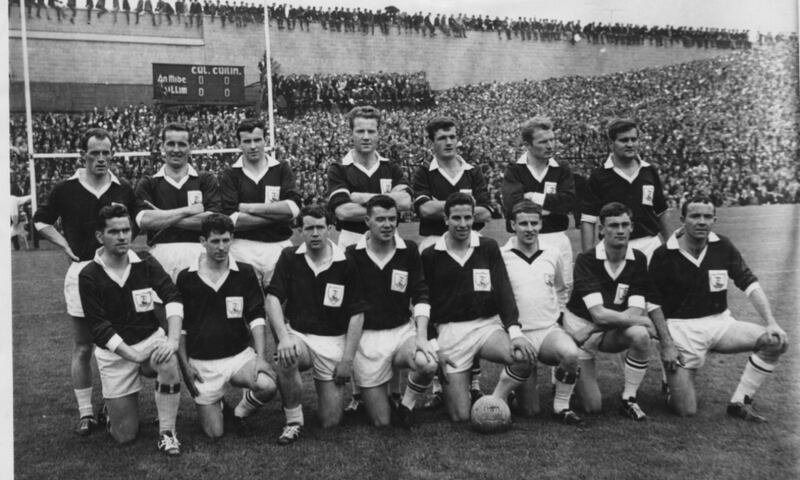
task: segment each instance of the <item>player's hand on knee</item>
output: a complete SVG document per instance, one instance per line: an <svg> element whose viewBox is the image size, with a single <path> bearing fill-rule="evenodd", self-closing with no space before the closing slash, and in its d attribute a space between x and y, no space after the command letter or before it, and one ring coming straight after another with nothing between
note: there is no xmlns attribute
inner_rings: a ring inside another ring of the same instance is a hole
<svg viewBox="0 0 800 480"><path fill-rule="evenodd" d="M300 348L296 340L292 336L288 336L286 339L280 342L277 347L277 356L279 365L285 368L295 364L300 355Z"/></svg>
<svg viewBox="0 0 800 480"><path fill-rule="evenodd" d="M170 340L165 340L157 345L150 356L151 360L154 364L160 364L168 361L177 350L174 345L174 342L168 341Z"/></svg>
<svg viewBox="0 0 800 480"><path fill-rule="evenodd" d="M515 362L533 364L536 360L535 351L531 342L526 337L518 337L512 340L511 339L512 356Z"/></svg>
<svg viewBox="0 0 800 480"><path fill-rule="evenodd" d="M769 353L782 354L788 349L788 337L784 330L779 325L771 325L766 327L765 332L759 340L758 345L759 349Z"/></svg>
<svg viewBox="0 0 800 480"><path fill-rule="evenodd" d="M334 369L334 383L340 386L346 384L350 379L352 372L352 360L344 360L344 359L338 363Z"/></svg>
<svg viewBox="0 0 800 480"><path fill-rule="evenodd" d="M661 358L664 369L668 372L675 372L680 367L684 366L684 360L682 354L677 349L674 344L669 344L661 347Z"/></svg>
<svg viewBox="0 0 800 480"><path fill-rule="evenodd" d="M432 347L427 339L422 340L420 339L416 339L415 344L414 363L418 369L424 369L429 363L438 364L438 356L436 350Z"/></svg>

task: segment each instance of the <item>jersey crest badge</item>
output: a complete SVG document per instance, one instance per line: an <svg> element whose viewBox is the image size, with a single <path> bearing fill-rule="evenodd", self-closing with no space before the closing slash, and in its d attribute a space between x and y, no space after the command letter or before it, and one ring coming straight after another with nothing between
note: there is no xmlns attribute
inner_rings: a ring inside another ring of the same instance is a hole
<svg viewBox="0 0 800 480"><path fill-rule="evenodd" d="M400 270L392 270L391 287L391 291L401 292L401 293L406 291L408 283L408 272Z"/></svg>
<svg viewBox="0 0 800 480"><path fill-rule="evenodd" d="M382 194L386 194L391 192L392 188L392 179L390 178L381 178L380 181L380 189Z"/></svg>
<svg viewBox="0 0 800 480"><path fill-rule="evenodd" d="M654 192L654 185L642 185L642 204L644 205L653 206Z"/></svg>
<svg viewBox="0 0 800 480"><path fill-rule="evenodd" d="M199 203L203 204L203 196L202 191L198 190L188 190L187 193L187 205L193 205Z"/></svg>
<svg viewBox="0 0 800 480"><path fill-rule="evenodd" d="M545 195L550 194L556 194L557 192L557 183L555 182L545 182L544 185L544 192L543 192Z"/></svg>
<svg viewBox="0 0 800 480"><path fill-rule="evenodd" d="M268 204L280 201L280 186L265 186L265 203Z"/></svg>
<svg viewBox="0 0 800 480"><path fill-rule="evenodd" d="M616 305L621 305L625 303L627 299L629 291L629 285L621 283L617 285L617 287L613 303Z"/></svg>
<svg viewBox="0 0 800 480"><path fill-rule="evenodd" d="M344 293L345 287L342 285L328 283L326 286L325 294L323 302L323 305L329 307L341 307L343 302Z"/></svg>
<svg viewBox="0 0 800 480"><path fill-rule="evenodd" d="M709 280L709 292L716 292L725 291L727 288L728 278L726 270L708 270Z"/></svg>
<svg viewBox="0 0 800 480"><path fill-rule="evenodd" d="M226 297L226 315L228 319L235 318L242 318L243 314L243 297L239 296L234 296L232 297Z"/></svg>
<svg viewBox="0 0 800 480"><path fill-rule="evenodd" d="M473 285L474 291L491 291L491 278L489 269L473 269Z"/></svg>
<svg viewBox="0 0 800 480"><path fill-rule="evenodd" d="M142 289L132 290L132 297L136 313L140 313L154 310L154 300L153 295L154 293L152 288L146 288Z"/></svg>

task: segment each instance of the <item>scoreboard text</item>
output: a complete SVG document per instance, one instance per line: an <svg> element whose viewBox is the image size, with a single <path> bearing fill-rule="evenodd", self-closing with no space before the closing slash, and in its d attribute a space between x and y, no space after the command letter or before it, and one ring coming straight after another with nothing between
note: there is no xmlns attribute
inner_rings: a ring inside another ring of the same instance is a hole
<svg viewBox="0 0 800 480"><path fill-rule="evenodd" d="M161 64L154 63L152 68L153 74L153 99L162 103L191 104L239 104L244 103L244 66Z"/></svg>

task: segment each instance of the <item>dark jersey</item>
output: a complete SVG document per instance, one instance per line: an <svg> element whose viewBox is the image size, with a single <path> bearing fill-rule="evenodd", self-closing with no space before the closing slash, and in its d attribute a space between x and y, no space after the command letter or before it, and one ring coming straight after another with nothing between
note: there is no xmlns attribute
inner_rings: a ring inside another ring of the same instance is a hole
<svg viewBox="0 0 800 480"><path fill-rule="evenodd" d="M446 234L434 244L424 250L422 256L424 275L430 291L431 311L431 322L436 325L453 322L462 322L499 315L506 328L512 325L519 325L519 316L513 292L499 247L494 240L482 237L473 231L470 243L473 252L465 259L456 260L446 249Z"/></svg>
<svg viewBox="0 0 800 480"><path fill-rule="evenodd" d="M103 191L95 192L80 181L80 170L67 180L57 183L51 191L45 203L39 206L33 217L35 223L54 225L60 217L63 234L73 253L82 261L92 260L100 245L95 236L95 227L100 209L112 203L121 203L128 209L135 237L135 227L133 220L140 209L132 188L127 181L119 179L112 174L109 186Z"/></svg>
<svg viewBox="0 0 800 480"><path fill-rule="evenodd" d="M674 235L654 252L649 269L657 295L652 303L659 304L667 318L683 319L698 318L721 313L727 310L727 294L728 278L732 279L738 288L748 293L758 286L756 276L752 273L739 252L728 238L711 232L705 252L699 258L695 258L680 249L677 239Z"/></svg>
<svg viewBox="0 0 800 480"><path fill-rule="evenodd" d="M371 193L390 193L393 189L401 184L408 188L409 182L399 165L389 162L387 158L380 157L373 171L367 172L359 165L353 161L352 151L342 159L341 163L333 163L329 166L327 174L328 178L328 191L329 207L332 214L341 205L350 202L350 194L354 192ZM337 221L337 228L361 234L367 232L367 227L363 221Z"/></svg>
<svg viewBox="0 0 800 480"><path fill-rule="evenodd" d="M148 201L160 209L168 210L183 207L200 202L204 204L204 210L218 213L223 212L219 187L215 176L207 172L198 172L190 165L188 175L178 185L166 176L164 167L151 177L143 177L136 186L136 197L143 202ZM161 231L148 231L148 243L152 244L181 242L196 243L199 235L197 231L188 230L175 226L170 226Z"/></svg>
<svg viewBox="0 0 800 480"><path fill-rule="evenodd" d="M313 269L305 256L306 248L305 243L295 247L288 247L282 251L266 294L273 295L285 305L284 311L286 319L292 328L302 333L327 336L337 336L346 334L351 316L364 312L367 308L360 275L354 263L347 259L343 251L331 243L333 250L333 257L331 263L321 270Z"/></svg>
<svg viewBox="0 0 800 480"><path fill-rule="evenodd" d="M515 163L509 163L505 170L502 187L503 204L505 209L506 227L508 232L513 232L510 222L512 209L514 205L524 199L526 193L534 193L534 202L540 205L549 214L542 216L542 227L540 233L549 233L565 231L569 225L569 213L574 207L576 192L574 179L570 168L565 164L561 164L551 158L543 178L536 178L528 167L527 162L527 153Z"/></svg>
<svg viewBox="0 0 800 480"><path fill-rule="evenodd" d="M447 231L447 227L442 220L425 219L420 216L420 207L425 203L432 200L444 201L451 193L458 192L467 193L475 199L476 206L480 206L491 210L491 200L485 179L480 169L472 166L461 159L463 170L457 178L450 178L445 172L441 170L435 158L429 163L418 168L413 177L413 190L416 197L414 201L414 210L420 218L419 231L420 236L441 236ZM485 225L482 223L475 223L472 229L479 230Z"/></svg>
<svg viewBox="0 0 800 480"><path fill-rule="evenodd" d="M398 235L395 242L396 249L393 255L382 262L371 255L366 246L366 236L356 244L348 247L346 254L356 265L363 281L365 298L369 299L370 308L365 313L364 329L369 330L391 329L408 323L412 315L410 305L428 303L428 289L424 279L418 246L415 242L401 239Z"/></svg>
<svg viewBox="0 0 800 480"><path fill-rule="evenodd" d="M252 267L248 264L231 261L228 273L214 285L209 284L207 279L200 276L198 263L193 265L179 273L176 284L184 302L184 315L183 328L186 333L186 342L188 357L197 359L208 360L224 358L236 355L249 346L251 338L249 324L259 319L265 320L264 300L259 283Z"/></svg>
<svg viewBox="0 0 800 480"><path fill-rule="evenodd" d="M103 348L116 334L128 345L136 344L152 335L161 325L155 313L154 305L159 299L170 310L170 304L181 303L181 297L176 287L158 262L147 254L138 255L129 250L129 271L126 278L120 278L106 270L99 255L82 269L79 275L79 290L86 321L90 328L94 343Z"/></svg>
<svg viewBox="0 0 800 480"><path fill-rule="evenodd" d="M286 200L293 202L299 210L302 206L302 200L296 186L295 176L287 162L281 162L269 158L268 168L261 178L253 178L244 170L241 158L229 168L223 171L219 178L222 200L222 212L228 215L237 212L239 203L268 203ZM255 229L236 232L236 238L264 242L280 242L288 239L292 236L291 221L274 223Z"/></svg>
<svg viewBox="0 0 800 480"><path fill-rule="evenodd" d="M662 186L657 170L648 163L640 161L640 168L634 178L625 177L613 167L610 157L602 167L593 171L590 176L584 194L582 206L582 221L596 222L602 207L611 202L619 202L624 204L632 210L634 226L631 239L658 235L660 230L658 217L664 213L667 209Z"/></svg>

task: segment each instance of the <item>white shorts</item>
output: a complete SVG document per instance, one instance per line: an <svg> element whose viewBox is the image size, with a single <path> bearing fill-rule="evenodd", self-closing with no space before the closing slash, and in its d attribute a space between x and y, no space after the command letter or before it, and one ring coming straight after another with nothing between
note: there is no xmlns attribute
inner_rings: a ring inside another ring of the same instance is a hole
<svg viewBox="0 0 800 480"><path fill-rule="evenodd" d="M430 246L436 243L441 237L436 235L432 235L419 238L419 245L418 249L420 253L425 249Z"/></svg>
<svg viewBox="0 0 800 480"><path fill-rule="evenodd" d="M234 356L212 360L204 360L189 358L189 364L196 369L203 382L195 382L199 394L194 400L197 405L209 405L217 403L223 398L229 384L230 379L241 369L249 363L258 359L254 348L249 347Z"/></svg>
<svg viewBox="0 0 800 480"><path fill-rule="evenodd" d="M605 332L597 332L592 334L589 338L579 349L578 360L590 360L595 358L597 354ZM563 312L563 327L564 331L571 335L581 329L593 323L570 312L568 309Z"/></svg>
<svg viewBox="0 0 800 480"><path fill-rule="evenodd" d="M456 366L446 365L446 373L457 373L471 370L474 359L489 337L498 331L506 332L498 315L492 317L462 322L454 322L438 325L438 342L441 353L446 355Z"/></svg>
<svg viewBox="0 0 800 480"><path fill-rule="evenodd" d="M703 366L708 351L713 349L728 330L736 321L731 315L727 309L724 313L693 319L667 319L667 325L676 347L683 357L685 368L696 369Z"/></svg>
<svg viewBox="0 0 800 480"><path fill-rule="evenodd" d="M629 247L639 250L646 255L648 266L654 252L662 243L660 237L658 235L654 236L642 237L629 241Z"/></svg>
<svg viewBox="0 0 800 480"><path fill-rule="evenodd" d="M161 265L174 283L179 273L184 269L197 262L198 257L205 251L199 243L163 243L154 245L149 252Z"/></svg>
<svg viewBox="0 0 800 480"><path fill-rule="evenodd" d="M115 353L103 348L95 347L95 355L101 379L103 397L107 399L120 398L140 391L142 387L140 370L141 364L128 361ZM141 352L153 345L167 340L164 330L159 327L151 336L130 347Z"/></svg>
<svg viewBox="0 0 800 480"><path fill-rule="evenodd" d="M562 328L556 323L551 326L533 330L523 330L523 333L527 339L531 342L536 356L538 357L543 343L546 337L552 332L556 330L562 330Z"/></svg>
<svg viewBox="0 0 800 480"><path fill-rule="evenodd" d="M413 322L392 329L382 330L364 330L354 360L353 375L356 385L363 388L370 388L379 386L389 381L392 377L392 371L393 359L396 353L408 339L414 337L416 331Z"/></svg>
<svg viewBox="0 0 800 480"><path fill-rule="evenodd" d="M559 250L562 263L562 277L568 290L567 299L571 293L573 284L573 252L571 243L565 232L558 232L539 234L538 236L540 248L547 248Z"/></svg>
<svg viewBox="0 0 800 480"><path fill-rule="evenodd" d="M230 249L230 253L235 260L252 265L255 271L261 286L264 288L268 285L273 273L279 257L283 249L292 246L291 240L269 243L243 239L238 239L234 238Z"/></svg>
<svg viewBox="0 0 800 480"><path fill-rule="evenodd" d="M332 381L334 378L334 370L336 366L341 360L343 355L345 340L345 335L335 336L323 336L310 334L306 334L289 329L289 333L302 341L306 346L311 357L313 371L312 375L315 380L326 381Z"/></svg>
<svg viewBox="0 0 800 480"><path fill-rule="evenodd" d="M78 276L80 272L90 261L72 262L66 273L64 281L64 294L67 308L67 312L69 316L84 318L84 313L80 297Z"/></svg>
<svg viewBox="0 0 800 480"><path fill-rule="evenodd" d="M343 249L349 246L357 243L364 236L361 234L346 230L341 230L339 234L338 241L338 246Z"/></svg>

